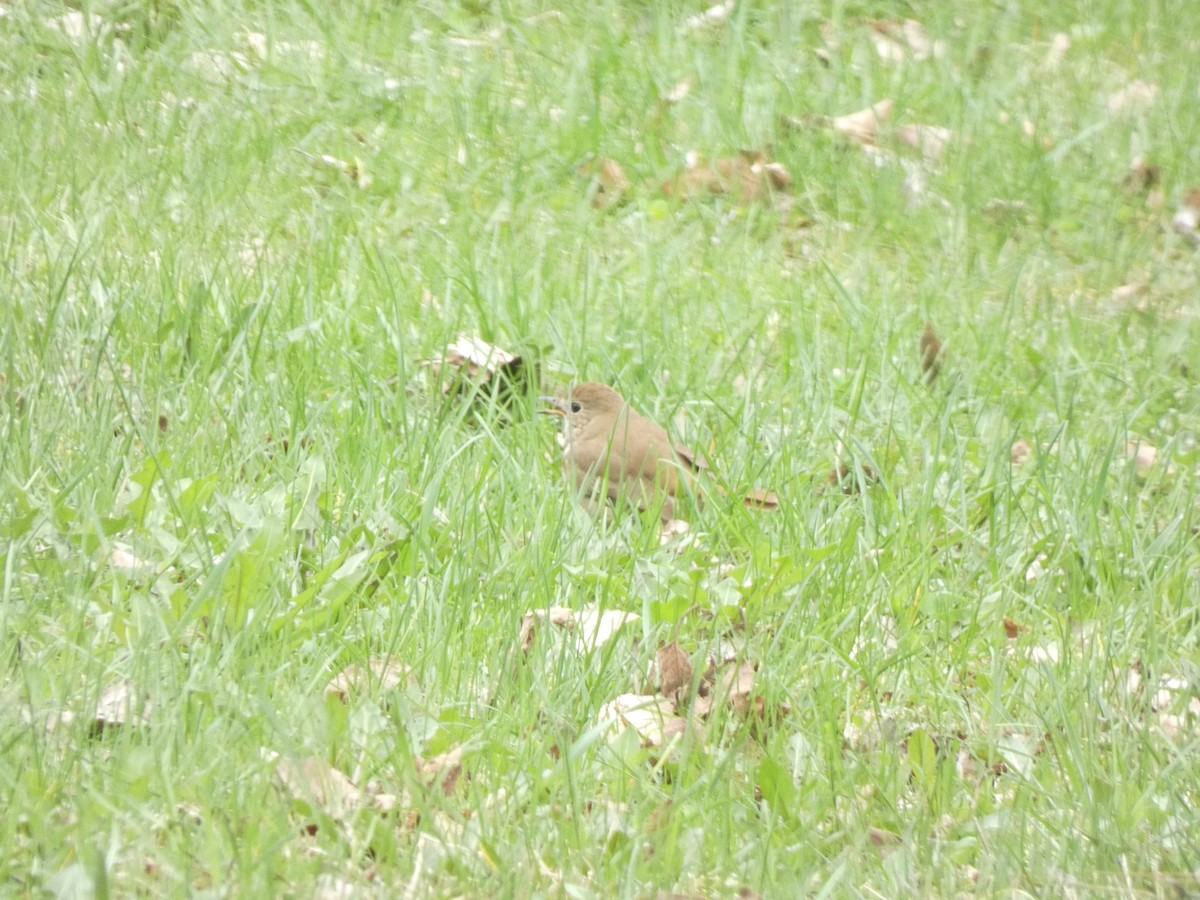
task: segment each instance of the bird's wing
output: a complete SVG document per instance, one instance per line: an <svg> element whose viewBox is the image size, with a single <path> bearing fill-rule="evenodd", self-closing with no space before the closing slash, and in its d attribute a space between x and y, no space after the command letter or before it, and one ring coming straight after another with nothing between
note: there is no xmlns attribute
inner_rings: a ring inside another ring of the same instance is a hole
<svg viewBox="0 0 1200 900"><path fill-rule="evenodd" d="M685 445L677 443L674 446L675 453L680 460L682 462L691 469L696 472L711 468L709 464L703 456L693 451Z"/></svg>
<svg viewBox="0 0 1200 900"><path fill-rule="evenodd" d="M648 495L657 488L674 495L677 482L677 458L666 431L656 424L630 411L613 435L613 451L609 460L610 494L614 495L619 492L621 476L640 479L643 491Z"/></svg>

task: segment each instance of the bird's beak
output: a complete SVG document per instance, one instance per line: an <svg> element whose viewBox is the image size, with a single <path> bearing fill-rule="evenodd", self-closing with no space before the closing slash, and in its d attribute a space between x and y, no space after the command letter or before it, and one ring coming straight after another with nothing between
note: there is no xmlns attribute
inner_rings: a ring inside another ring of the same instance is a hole
<svg viewBox="0 0 1200 900"><path fill-rule="evenodd" d="M542 396L538 398L540 402L550 407L538 410L540 414L565 417L567 408L567 402L564 398L554 397Z"/></svg>

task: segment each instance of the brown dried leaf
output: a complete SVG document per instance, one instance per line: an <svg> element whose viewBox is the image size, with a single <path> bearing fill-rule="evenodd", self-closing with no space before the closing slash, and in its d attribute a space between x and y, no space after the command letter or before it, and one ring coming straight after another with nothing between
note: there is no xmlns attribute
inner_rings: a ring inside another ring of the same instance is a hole
<svg viewBox="0 0 1200 900"><path fill-rule="evenodd" d="M532 648L537 632L537 626L541 618L536 612L528 612L523 617L519 633L519 642L522 652L527 654Z"/></svg>
<svg viewBox="0 0 1200 900"><path fill-rule="evenodd" d="M595 158L583 164L578 171L580 175L591 180L595 187L595 193L593 197L593 206L600 208L607 208L620 203L633 184L616 161L608 158Z"/></svg>
<svg viewBox="0 0 1200 900"><path fill-rule="evenodd" d="M153 706L151 701L143 697L133 682L126 680L111 686L102 693L98 701L92 728L92 735L97 736L108 730L127 725L135 728L149 725Z"/></svg>
<svg viewBox="0 0 1200 900"><path fill-rule="evenodd" d="M119 547L114 547L108 557L108 564L111 569L131 579L138 579L155 575L156 568L154 564L137 556L130 552Z"/></svg>
<svg viewBox="0 0 1200 900"><path fill-rule="evenodd" d="M743 662L739 664L726 665L708 691L695 699L692 705L693 712L698 716L707 717L719 704L728 703L739 717L746 717L753 709L761 717L764 711L761 698L757 698L759 702L754 704L751 697L755 675L755 666L749 662Z"/></svg>
<svg viewBox="0 0 1200 900"><path fill-rule="evenodd" d="M673 641L659 649L656 655L655 663L658 674L659 689L662 694L678 707L686 698L691 689L694 673L694 669L690 657Z"/></svg>
<svg viewBox="0 0 1200 900"><path fill-rule="evenodd" d="M607 723L614 727L613 738L631 729L637 732L643 748L655 749L660 748L673 739L686 733L688 728L686 720L676 715L674 704L664 697L629 694L623 694L603 706L597 716L598 723Z"/></svg>
<svg viewBox="0 0 1200 900"><path fill-rule="evenodd" d="M660 536L660 544L665 545L676 538L687 534L690 529L690 522L680 519L670 519L662 525Z"/></svg>
<svg viewBox="0 0 1200 900"><path fill-rule="evenodd" d="M863 486L868 486L878 481L877 473L870 465L861 465L862 478L861 482L856 476L855 469L846 463L839 460L835 465L828 477L829 485L841 488L842 492L847 495L859 492Z"/></svg>
<svg viewBox="0 0 1200 900"><path fill-rule="evenodd" d="M487 388L498 398L509 396L516 387L524 385L531 374L520 356L473 337L461 335L446 350L442 358L424 361L422 365L431 367L446 396L456 394L468 388ZM442 379L443 371L451 372L451 377ZM536 369L531 376L536 381Z"/></svg>
<svg viewBox="0 0 1200 900"><path fill-rule="evenodd" d="M579 652L589 652L598 649L611 640L625 624L640 621L640 615L613 610L600 611L594 604L577 611L567 607L552 607L545 610L529 611L523 618L519 639L523 650L527 652L532 646L538 623L544 620L561 629L575 633L574 647Z"/></svg>
<svg viewBox="0 0 1200 900"><path fill-rule="evenodd" d="M727 669L718 688L718 692L724 692L735 712L740 716L747 716L751 710L751 694L753 690L755 675L755 667L749 662L744 662L734 668Z"/></svg>
<svg viewBox="0 0 1200 900"><path fill-rule="evenodd" d="M710 7L703 12L690 17L683 22L680 28L681 32L686 33L694 32L723 25L735 9L736 4L735 0L725 0L725 2L719 3Z"/></svg>
<svg viewBox="0 0 1200 900"><path fill-rule="evenodd" d="M1155 725L1170 741L1193 740L1200 735L1200 698L1193 698L1188 704L1185 710L1179 714L1169 713L1157 713Z"/></svg>
<svg viewBox="0 0 1200 900"><path fill-rule="evenodd" d="M357 664L350 664L334 677L325 688L325 695L338 698L342 703L349 703L353 697L366 694L376 687L383 692L417 684L415 677L410 668L403 664L389 659L371 658L364 667Z"/></svg>
<svg viewBox="0 0 1200 900"><path fill-rule="evenodd" d="M1013 729L1001 735L997 742L997 750L1009 769L1018 773L1024 778L1030 777L1035 759L1044 751L1043 733Z"/></svg>
<svg viewBox="0 0 1200 900"><path fill-rule="evenodd" d="M791 176L781 163L770 161L760 151L747 151L738 157L718 160L710 165L699 164L688 168L678 180L664 184L663 190L666 195L694 199L709 196L729 195L741 202L752 202L771 198L772 193L788 193L792 184Z"/></svg>
<svg viewBox="0 0 1200 900"><path fill-rule="evenodd" d="M833 118L830 123L834 131L864 145L871 145L875 143L880 125L890 120L893 109L893 102L889 99L885 99L863 110Z"/></svg>
<svg viewBox="0 0 1200 900"><path fill-rule="evenodd" d="M909 124L899 127L896 131L896 135L901 142L910 147L919 151L927 163L936 163L941 160L954 135L950 129L938 126L913 124Z"/></svg>
<svg viewBox="0 0 1200 900"><path fill-rule="evenodd" d="M1010 457L1012 464L1020 466L1026 463L1032 457L1032 447L1024 439L1020 439L1011 446Z"/></svg>
<svg viewBox="0 0 1200 900"><path fill-rule="evenodd" d="M1154 105L1160 92L1158 86L1139 80L1135 80L1125 87L1111 95L1107 102L1107 107L1110 112L1115 114L1123 112L1144 112Z"/></svg>
<svg viewBox="0 0 1200 900"><path fill-rule="evenodd" d="M773 492L763 489L755 488L746 492L743 498L744 505L748 508L770 511L777 510L780 506L780 501L777 495Z"/></svg>
<svg viewBox="0 0 1200 900"><path fill-rule="evenodd" d="M419 756L415 758L418 775L426 787L432 787L435 783L439 783L444 795L449 796L453 794L458 780L462 773L462 765L463 747L458 746L426 761Z"/></svg>
<svg viewBox="0 0 1200 900"><path fill-rule="evenodd" d="M1143 156L1138 156L1131 163L1123 179L1122 186L1127 193L1134 194L1145 194L1160 185L1162 172L1160 166L1147 164Z"/></svg>
<svg viewBox="0 0 1200 900"><path fill-rule="evenodd" d="M870 840L873 845L880 848L893 847L899 846L902 842L901 838L897 833L878 828L872 827L868 829L868 835Z"/></svg>
<svg viewBox="0 0 1200 900"><path fill-rule="evenodd" d="M931 383L937 378L940 373L943 354L943 345L932 324L928 321L925 326L919 342L922 368L926 382Z"/></svg>
<svg viewBox="0 0 1200 900"><path fill-rule="evenodd" d="M932 58L939 58L945 54L944 42L931 40L920 23L913 20L902 21L880 21L872 23L871 32L871 39L881 60L886 63L901 63L908 59L922 61Z"/></svg>
<svg viewBox="0 0 1200 900"><path fill-rule="evenodd" d="M1126 449L1126 458L1134 464L1138 475L1143 478L1148 476L1155 468L1158 462L1158 449L1151 444L1138 440L1127 442ZM1168 468L1168 475L1174 470Z"/></svg>
<svg viewBox="0 0 1200 900"><path fill-rule="evenodd" d="M1114 303L1126 305L1130 304L1145 294L1147 289L1147 285L1139 281L1120 285L1113 289L1112 294L1112 299Z"/></svg>
<svg viewBox="0 0 1200 900"><path fill-rule="evenodd" d="M285 759L270 751L263 751L264 757L276 763L276 775L284 789L296 800L320 809L336 820L343 821L356 811L364 806L363 793L346 775L318 756L297 760Z"/></svg>

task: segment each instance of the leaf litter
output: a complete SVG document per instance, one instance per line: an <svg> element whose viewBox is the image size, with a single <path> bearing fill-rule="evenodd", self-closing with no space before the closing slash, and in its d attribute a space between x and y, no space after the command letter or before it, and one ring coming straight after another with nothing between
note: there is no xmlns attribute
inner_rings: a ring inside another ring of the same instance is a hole
<svg viewBox="0 0 1200 900"><path fill-rule="evenodd" d="M517 394L529 390L538 381L538 367L527 363L522 356L469 335L459 335L453 343L446 348L441 357L422 361L421 365L430 369L434 383L447 398L467 393L474 399L485 400L490 397L500 402L511 400Z"/></svg>
<svg viewBox="0 0 1200 900"><path fill-rule="evenodd" d="M124 680L107 688L100 696L98 700L92 726L92 734L96 736L122 727L139 728L149 725L153 709L152 701L144 695L132 681Z"/></svg>
<svg viewBox="0 0 1200 900"><path fill-rule="evenodd" d="M386 814L407 811L406 826L413 827L419 819L419 809L399 778L399 783L385 785L381 779L374 779L362 788L353 779L321 757L290 759L264 747L260 752L264 761L272 765L281 789L297 803L309 808L304 831L313 835L319 828L312 815L318 810L341 825L347 824L364 811ZM441 754L428 759L415 755L412 761L416 781L425 790L437 790L446 797L453 796L463 772L463 747L456 746Z"/></svg>
<svg viewBox="0 0 1200 900"><path fill-rule="evenodd" d="M871 24L870 36L873 46L882 62L898 64L908 61L923 61L942 58L946 51L945 41L931 39L920 22L909 19L899 21L876 21Z"/></svg>
<svg viewBox="0 0 1200 900"><path fill-rule="evenodd" d="M1200 189L1193 189L1187 195L1172 220L1172 229L1178 234L1187 240L1193 247L1200 248Z"/></svg>
<svg viewBox="0 0 1200 900"><path fill-rule="evenodd" d="M767 200L776 194L786 194L791 191L792 183L791 175L783 164L770 159L765 152L757 150L744 150L736 157L719 159L711 163L704 163L694 154L689 154L687 166L682 174L661 187L666 196L692 200L710 196L729 196L740 202L753 202Z"/></svg>
<svg viewBox="0 0 1200 900"><path fill-rule="evenodd" d="M573 637L572 643L575 650L582 653L593 652L601 648L616 636L623 626L641 621L640 615L616 610L599 610L595 605L590 605L581 610L558 606L526 613L521 624L519 641L524 652L528 652L532 649L539 627L543 624L548 624L561 631L570 633Z"/></svg>
<svg viewBox="0 0 1200 900"><path fill-rule="evenodd" d="M346 704L374 690L385 692L417 686L415 675L409 667L397 661L390 659L371 658L365 665L349 664L331 680L325 689L326 696L334 697Z"/></svg>

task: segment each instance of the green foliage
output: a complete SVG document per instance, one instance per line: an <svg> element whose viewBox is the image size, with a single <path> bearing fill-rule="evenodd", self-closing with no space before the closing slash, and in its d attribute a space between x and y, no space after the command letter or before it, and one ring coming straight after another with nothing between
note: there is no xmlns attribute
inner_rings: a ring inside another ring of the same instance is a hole
<svg viewBox="0 0 1200 900"><path fill-rule="evenodd" d="M12 894L340 893L569 896L882 895L1196 893L1198 648L1196 254L1168 225L1177 200L1198 183L1194 5L1150 3L948 5L735 3L725 22L688 28L709 2L190 3L117 0L69 6L36 2L0 6L0 609L1 885ZM710 458L730 496L756 485L781 495L781 511L759 515L710 490L687 535L662 544L656 521L594 522L567 495L552 430L529 396L444 399L425 366L461 331L524 354L550 393L579 378L607 381ZM656 650L672 640L703 670L730 655L757 664L748 715L720 707L665 750L597 718L614 696L643 691ZM688 153L714 161L761 149L791 173L789 196L679 198ZM548 627L521 645L526 611L591 605L640 615L610 643L584 651ZM273 755L335 766L369 798L342 814L283 789ZM941 50L897 65L880 58L874 25L916 16ZM887 98L895 110L872 155L820 124ZM382 660L404 666L408 681L371 683L344 703L325 692L335 673ZM942 125L955 135L937 165L895 139L898 125ZM632 186L608 206L579 170L591 159L617 160ZM144 723L95 724L106 691L128 683ZM928 320L946 345L939 378L926 385L917 343ZM1122 183L1136 155L1160 167L1162 203ZM464 774L448 793L419 764L459 750ZM1115 110L1109 99L1136 79L1158 88L1153 102ZM1127 458L1131 440L1157 449L1142 469Z"/></svg>

